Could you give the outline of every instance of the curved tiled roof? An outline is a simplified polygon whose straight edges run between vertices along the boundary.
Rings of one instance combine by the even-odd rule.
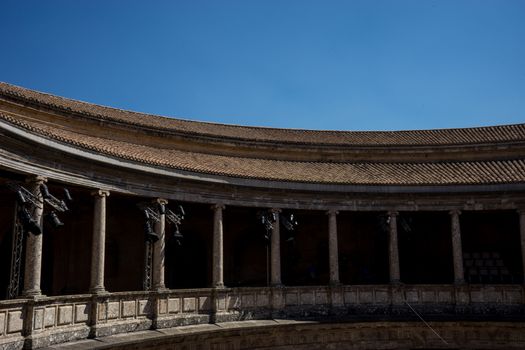
[[[309,183],[347,184],[358,185],[453,185],[525,183],[525,160],[523,155],[515,159],[476,161],[457,161],[396,163],[378,162],[307,162],[227,156],[155,147],[76,132],[69,129],[59,128],[55,125],[33,119],[23,119],[4,113],[0,113],[0,120],[32,133],[85,150],[108,156],[148,165],[200,173],[220,175],[242,178]]]
[[[156,129],[160,131],[227,139],[256,141],[263,142],[275,142],[286,144],[333,145],[369,146],[464,145],[519,141],[525,141],[525,124],[456,129],[421,130],[403,131],[327,131],[252,127],[199,122],[169,118],[106,107],[56,96],[27,89],[4,83],[0,83],[0,97],[11,99],[24,103],[34,104],[52,109],[99,120],[126,124],[138,128]]]

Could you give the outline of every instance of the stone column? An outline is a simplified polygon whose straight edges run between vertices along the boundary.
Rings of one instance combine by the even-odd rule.
[[[165,218],[166,216],[161,209],[159,213],[160,220],[155,223],[155,232],[159,235],[159,240],[153,244],[153,278],[152,283],[153,289],[158,290],[162,290],[166,289],[165,284]],[[158,206],[162,206],[164,208],[168,201],[160,198],[154,201]]]
[[[523,271],[523,282],[525,285],[525,209],[520,209],[519,211],[518,209],[519,217],[520,232],[521,250],[522,257]]]
[[[463,260],[462,245],[460,224],[459,217],[461,213],[458,209],[450,211],[451,221],[452,248],[453,257],[454,275],[454,280],[456,284],[462,284],[465,282],[464,275]]]
[[[389,260],[390,270],[389,268],[390,276],[390,283],[400,283],[399,253],[398,248],[397,223],[398,212],[394,211],[388,212],[389,222]]]
[[[91,193],[95,198],[94,213],[93,225],[92,248],[91,269],[90,292],[94,294],[98,294],[105,293],[104,279],[105,257],[105,246],[106,224],[106,198],[110,195],[109,191],[102,190],[98,190]]]
[[[281,263],[280,240],[280,217],[281,209],[272,208],[271,211],[275,216],[276,220],[273,225],[273,228],[271,238],[270,260],[271,262],[271,282],[270,280],[272,286],[282,286],[281,275]]]
[[[223,276],[224,272],[223,260],[223,217],[222,212],[225,207],[223,204],[217,204],[212,206],[214,213],[213,240],[213,275],[212,286],[216,288],[223,288],[224,286]]]
[[[339,281],[338,248],[337,223],[337,217],[338,211],[331,209],[327,211],[328,218],[329,238],[329,253],[330,285],[337,285],[340,283]]]
[[[42,256],[43,238],[43,234],[36,235],[30,232],[26,236],[25,268],[24,271],[24,287],[22,295],[28,297],[39,296],[42,294],[40,289],[41,279]],[[38,205],[36,206],[31,214],[33,219],[36,221],[43,231],[43,210],[44,206],[43,197],[40,188],[41,185],[48,181],[46,178],[39,176],[34,176],[27,179],[27,182],[30,188],[29,189],[38,200]]]

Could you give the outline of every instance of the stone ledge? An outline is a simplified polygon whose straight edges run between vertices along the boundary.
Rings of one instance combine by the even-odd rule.
[[[444,338],[441,340],[421,322],[377,322],[329,323],[283,320],[265,320],[259,321],[227,322],[228,323],[177,327],[162,330],[137,332],[130,334],[123,334],[53,346],[44,349],[47,350],[61,350],[144,349],[177,349],[182,345],[189,348],[202,346],[204,350],[210,348],[211,342],[216,347],[232,349],[321,349],[329,347],[340,349],[367,349],[386,348],[391,349],[433,347],[439,348],[490,349],[522,349],[525,345],[525,322],[430,322],[431,326]]]

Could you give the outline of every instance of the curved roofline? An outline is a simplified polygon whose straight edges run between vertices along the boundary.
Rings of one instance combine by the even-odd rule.
[[[62,97],[21,87],[6,83],[0,82],[0,98],[14,100],[19,103],[42,106],[53,110],[88,118],[123,124],[137,128],[202,136],[214,137],[225,139],[258,141],[291,144],[373,146],[418,146],[431,145],[435,146],[450,145],[467,145],[516,141],[521,142],[525,140],[525,123],[478,127],[414,130],[380,131],[348,131],[326,130],[293,129],[256,126],[248,126],[181,119],[120,109]]]

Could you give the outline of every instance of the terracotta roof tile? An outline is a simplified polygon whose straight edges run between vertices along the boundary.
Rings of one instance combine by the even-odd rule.
[[[224,175],[234,177],[297,182],[366,185],[444,185],[521,183],[525,182],[525,159],[517,159],[493,161],[459,162],[391,163],[349,162],[345,163],[331,162],[309,162],[276,160],[226,156],[169,149],[160,149],[148,146],[82,134],[34,120],[28,121],[6,114],[0,113],[0,119],[17,127],[42,136],[89,151],[148,165],[208,174]]]
[[[64,98],[27,89],[4,83],[0,83],[0,97],[13,98],[22,102],[32,103],[57,110],[64,111],[72,115],[76,114],[86,117],[113,122],[125,123],[131,126],[149,128],[161,131],[220,138],[265,142],[278,142],[284,144],[348,145],[361,146],[445,145],[477,144],[518,141],[525,142],[525,124],[459,129],[424,130],[404,131],[325,131],[250,127],[199,122],[163,117],[111,108]]]

